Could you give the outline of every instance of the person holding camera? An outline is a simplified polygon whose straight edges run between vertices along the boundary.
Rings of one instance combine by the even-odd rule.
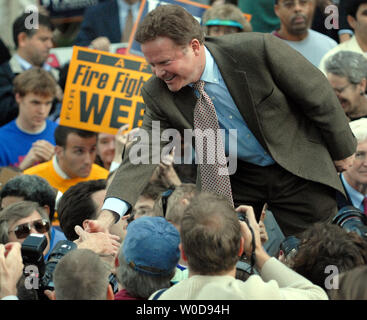
[[[189,272],[189,278],[184,280],[166,290],[153,293],[149,299],[169,300],[176,299],[223,300],[244,299],[327,299],[326,293],[320,288],[290,269],[274,258],[270,257],[262,247],[260,236],[260,229],[255,217],[252,207],[243,205],[234,210],[228,203],[226,199],[211,193],[203,192],[191,200],[182,218],[181,225],[181,239],[180,248],[183,259],[187,260]],[[236,263],[244,252],[254,266],[259,270],[260,275],[251,275],[246,282],[235,279]],[[240,214],[243,221],[239,221],[236,212]]]

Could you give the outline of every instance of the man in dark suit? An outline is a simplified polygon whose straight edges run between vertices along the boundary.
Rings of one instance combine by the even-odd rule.
[[[163,5],[150,12],[139,26],[135,39],[142,44],[142,50],[155,75],[144,85],[142,92],[146,106],[142,129],[151,134],[158,120],[161,131],[168,128],[176,128],[182,135],[185,129],[193,129],[194,111],[198,95],[191,85],[199,80],[205,80],[205,90],[213,102],[220,126],[228,133],[232,129],[237,130],[237,170],[230,177],[234,205],[246,204],[254,207],[258,219],[263,205],[267,203],[285,235],[296,234],[318,221],[328,220],[336,214],[335,190],[343,190],[336,171],[345,170],[350,164],[350,157],[355,151],[356,143],[338,99],[322,73],[287,45],[272,35],[252,33],[242,33],[204,39],[199,23],[183,8],[173,5]],[[150,178],[156,165],[151,160],[149,164],[137,165],[131,161],[130,153],[135,145],[131,145],[108,191],[101,215],[97,221],[90,221],[89,231],[105,229],[133,206],[138,195]],[[198,186],[203,182],[203,177],[199,175]],[[151,141],[149,150],[154,151]],[[125,181],[129,187],[123,188]]]
[[[42,14],[38,14],[38,27],[34,28],[26,27],[32,17],[32,13],[24,13],[15,20],[13,24],[13,35],[16,51],[9,61],[7,61],[0,65],[0,126],[4,125],[17,117],[18,113],[18,107],[13,90],[13,81],[16,76],[24,71],[34,67],[40,67],[51,73],[55,80],[59,81],[59,71],[51,67],[46,61],[53,44],[52,40],[54,28],[49,17]],[[57,102],[61,101],[63,93],[58,85],[56,98],[51,113],[55,110]]]

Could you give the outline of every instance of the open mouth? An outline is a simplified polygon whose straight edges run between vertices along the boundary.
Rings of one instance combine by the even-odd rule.
[[[170,78],[164,79],[165,82],[169,82],[173,80],[175,77],[175,75],[171,76]]]

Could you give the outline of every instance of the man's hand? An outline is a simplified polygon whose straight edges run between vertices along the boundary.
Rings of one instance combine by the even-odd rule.
[[[175,150],[175,148],[173,148],[170,154],[163,156],[160,163],[156,168],[153,173],[151,180],[159,180],[168,188],[172,186],[178,186],[182,183],[175,170],[173,166],[174,162]]]
[[[337,172],[342,172],[347,170],[353,166],[354,155],[351,156],[345,159],[339,160],[334,160],[334,164],[336,168]]]
[[[256,265],[260,270],[263,265],[270,257],[263,248],[261,242],[260,233],[260,229],[259,225],[256,221],[255,214],[252,207],[246,205],[242,205],[235,209],[236,212],[241,212],[246,214],[248,220],[249,226],[244,222],[240,220],[241,230],[242,236],[244,240],[244,251],[247,257],[251,259],[252,249],[252,234],[249,227],[250,226],[253,231],[255,239],[255,247]]]
[[[85,231],[91,233],[100,232],[109,233],[109,230],[111,226],[115,223],[115,217],[113,212],[108,210],[102,210],[97,220],[86,220],[87,224],[87,228],[86,226]]]
[[[17,295],[17,291],[16,287],[17,283],[22,275],[24,266],[21,254],[21,244],[16,242],[11,242],[5,245],[0,244],[0,299],[7,296],[12,295]]]
[[[120,246],[119,237],[108,233],[99,232],[93,233],[89,233],[83,230],[80,226],[75,226],[75,232],[79,235],[79,239],[74,241],[77,245],[79,249],[89,249],[93,251],[97,254],[101,256],[116,256],[118,252]]]
[[[98,37],[92,41],[90,45],[93,49],[104,51],[110,52],[110,46],[111,44],[108,38],[106,37]]]
[[[54,155],[55,149],[54,145],[53,145],[49,142],[45,140],[37,140],[32,145],[32,147],[29,151],[26,156],[20,164],[18,169],[24,170],[36,164],[36,163],[49,161],[52,157]]]

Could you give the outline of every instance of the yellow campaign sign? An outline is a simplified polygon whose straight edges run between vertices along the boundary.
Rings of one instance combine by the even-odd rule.
[[[85,130],[115,134],[122,125],[129,124],[129,129],[141,126],[145,108],[141,92],[142,85],[153,75],[150,68],[144,58],[117,54],[74,46],[73,53],[68,72],[60,118],[60,124]]]

